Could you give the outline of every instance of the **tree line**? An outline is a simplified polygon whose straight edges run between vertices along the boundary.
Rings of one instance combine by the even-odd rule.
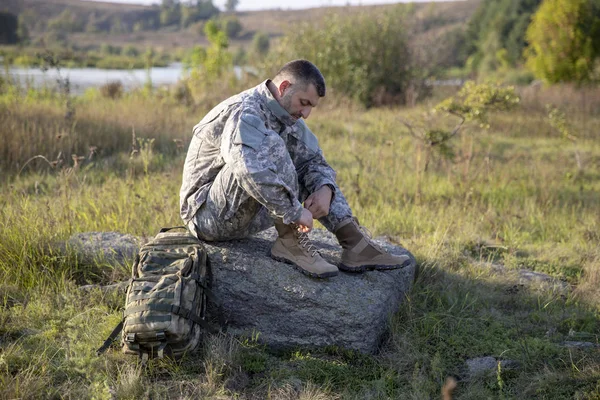
[[[1,18],[17,19],[17,26],[12,23],[1,23],[0,28],[0,34],[7,35],[10,31],[22,40],[27,40],[31,31],[40,32],[51,32],[64,35],[77,32],[105,32],[116,33],[135,32],[158,29],[167,27],[184,28],[196,23],[214,18],[220,14],[220,10],[213,4],[212,0],[162,0],[160,5],[141,10],[111,11],[92,10],[88,7],[75,7],[65,8],[60,12],[49,17],[40,15],[36,8],[28,8],[16,15],[4,11]],[[235,8],[238,3],[233,0],[229,0],[227,6]],[[11,36],[12,43],[15,37]]]
[[[504,69],[525,66],[538,78],[550,83],[565,82],[583,82],[596,81],[600,78],[597,63],[600,53],[600,0],[484,0],[471,19],[466,32],[465,46],[469,55],[465,62],[468,68],[482,75]]]

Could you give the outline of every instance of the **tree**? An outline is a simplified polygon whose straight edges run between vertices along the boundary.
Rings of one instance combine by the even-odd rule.
[[[239,0],[227,0],[225,4],[225,7],[226,11],[231,12],[235,11],[239,3]]]
[[[183,28],[187,27],[198,20],[198,14],[197,10],[195,6],[186,5],[182,5],[181,10],[181,19],[180,24]]]
[[[210,19],[214,16],[219,14],[219,9],[213,4],[212,0],[198,0],[196,7],[197,9],[199,19],[204,20]]]
[[[582,83],[593,79],[594,66],[595,61],[600,55],[600,6],[596,0],[545,0],[534,16],[526,34],[527,39],[530,44],[525,53],[528,68],[539,78],[549,83],[554,83],[565,81]]]
[[[89,33],[96,33],[101,31],[99,20],[95,12],[92,12],[88,17],[87,23],[85,27],[85,31]]]
[[[160,20],[160,26],[178,25],[180,24],[181,16],[181,5],[179,0],[163,0],[161,5]]]
[[[63,12],[56,17],[49,20],[48,23],[48,30],[66,33],[68,33],[83,31],[83,23],[78,19],[76,15],[72,13],[69,9],[65,9]]]
[[[18,23],[17,34],[20,42],[23,43],[28,43],[30,38],[29,31],[27,25],[24,21],[24,20],[20,15],[18,18]]]
[[[13,44],[17,43],[19,38],[17,33],[18,27],[18,20],[16,15],[4,12],[0,12],[0,44]]]
[[[229,42],[226,32],[220,29],[214,21],[209,21],[205,26],[205,34],[211,45],[206,49],[206,58],[203,64],[205,78],[207,82],[211,82],[218,78],[226,71],[232,69],[232,56],[227,50]]]
[[[213,5],[212,0],[198,0],[196,1],[188,1],[190,2],[180,4],[180,26],[185,28],[197,22],[208,19],[217,14],[220,11]]]
[[[123,48],[122,53],[123,54],[130,57],[138,57],[140,54],[138,50],[135,46],[131,45],[128,45]]]
[[[114,17],[111,22],[111,26],[110,31],[112,33],[123,33],[128,31],[127,28],[119,17]]]
[[[238,18],[232,17],[228,17],[221,20],[219,25],[221,30],[225,32],[228,38],[235,38],[239,35],[243,28]]]
[[[270,46],[270,39],[267,33],[261,32],[257,32],[253,37],[252,46],[253,50],[258,54],[263,56],[267,54],[269,50]]]
[[[469,22],[466,35],[465,46],[470,57],[467,63],[472,69],[485,73],[501,69],[507,65],[516,65],[521,62],[523,50],[526,46],[525,33],[531,17],[539,6],[542,0],[483,0]]]

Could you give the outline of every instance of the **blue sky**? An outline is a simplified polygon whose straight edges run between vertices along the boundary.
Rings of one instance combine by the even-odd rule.
[[[410,1],[388,0],[304,0],[300,2],[296,0],[240,0],[238,10],[242,11],[247,10],[272,9],[274,8],[291,9],[295,9],[310,8],[324,6],[343,6],[348,4],[355,5],[390,4],[390,3],[407,2]],[[123,3],[146,4],[160,3],[160,0],[101,0],[116,3]],[[213,0],[213,3],[222,10],[225,0]],[[414,2],[426,2],[431,0],[414,0]],[[434,1],[443,1],[445,0],[432,0]]]

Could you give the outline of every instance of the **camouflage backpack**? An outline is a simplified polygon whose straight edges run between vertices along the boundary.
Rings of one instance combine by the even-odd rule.
[[[122,330],[122,348],[125,353],[138,355],[144,360],[154,357],[162,358],[164,354],[176,358],[195,349],[200,342],[203,330],[216,331],[205,320],[207,298],[212,298],[209,287],[211,279],[209,262],[205,249],[199,241],[188,232],[167,232],[175,228],[163,228],[155,238],[141,248],[132,267],[132,275],[127,291],[124,318],[97,352],[101,354],[108,348]]]

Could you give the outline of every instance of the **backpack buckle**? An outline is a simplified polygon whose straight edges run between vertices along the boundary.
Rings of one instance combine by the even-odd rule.
[[[125,338],[125,342],[130,343],[135,343],[136,339],[136,334],[134,333],[128,333]]]
[[[161,341],[167,340],[166,339],[166,333],[163,331],[161,332],[156,333],[156,340]]]

